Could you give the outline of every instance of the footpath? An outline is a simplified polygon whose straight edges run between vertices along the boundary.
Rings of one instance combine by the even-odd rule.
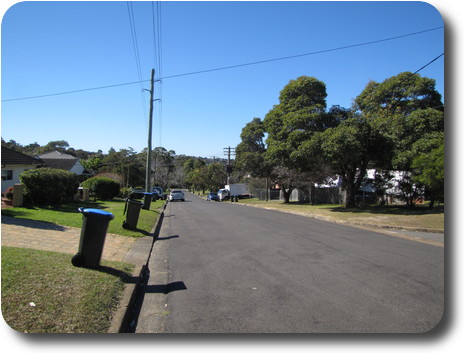
[[[138,290],[147,278],[147,266],[156,236],[160,226],[164,213],[165,204],[155,225],[149,235],[141,238],[135,238],[107,233],[101,259],[130,263],[136,266],[132,275],[136,279],[132,284],[127,282],[117,310],[114,314],[108,333],[114,333],[125,332],[133,305],[137,298]],[[77,253],[79,245],[81,228],[67,227],[44,222],[5,216],[1,215],[1,245],[5,246],[37,249],[70,254]]]

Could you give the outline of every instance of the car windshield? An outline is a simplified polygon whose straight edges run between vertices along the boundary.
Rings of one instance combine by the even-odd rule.
[[[217,193],[212,192],[209,194],[213,196],[217,195]]]
[[[181,191],[179,190],[175,190],[170,193],[181,193]]]

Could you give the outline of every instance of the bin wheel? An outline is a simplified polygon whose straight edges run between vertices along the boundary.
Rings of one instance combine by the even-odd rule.
[[[85,263],[85,258],[81,253],[77,253],[77,254],[73,256],[71,261],[74,266],[79,267],[83,267]]]

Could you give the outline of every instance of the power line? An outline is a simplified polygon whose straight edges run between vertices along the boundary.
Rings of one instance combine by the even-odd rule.
[[[139,50],[138,45],[137,34],[136,30],[135,19],[132,4],[132,2],[126,1],[128,13],[133,47],[137,71],[141,92],[141,100],[144,117],[147,115],[145,103],[145,89],[143,84]]]
[[[285,60],[331,52],[343,50],[357,47],[370,45],[403,38],[420,34],[444,28],[443,26],[425,30],[378,40],[360,43],[344,46],[323,50],[306,53],[301,54],[270,59],[221,67],[191,72],[172,75],[158,78],[157,82],[162,82],[163,80],[186,76],[207,73],[216,71],[227,70],[242,67],[261,64],[278,61]],[[1,100],[3,102],[14,101],[48,97],[82,92],[96,90],[104,89],[122,86],[136,84],[143,82],[148,82],[151,80],[139,80],[139,81],[103,86],[83,89],[49,94],[25,97],[8,99]]]
[[[8,99],[2,100],[2,102],[24,100],[49,97],[69,94],[85,92],[89,91],[105,89],[118,87],[137,84],[140,84],[140,81],[133,81],[135,82],[131,82],[109,85],[83,89],[67,91],[56,93],[47,94],[34,96],[25,97]],[[149,80],[144,80],[141,82],[147,82],[151,80]]]
[[[162,77],[162,40],[161,31],[162,27],[161,22],[161,2],[157,1],[156,4],[156,12],[155,9],[155,5],[154,1],[151,2],[152,14],[152,18],[153,50],[153,58],[155,70],[158,77]],[[158,125],[159,141],[159,145],[162,146],[162,84],[161,80],[158,80],[157,90],[159,99],[157,101],[160,103],[157,105],[158,109]]]
[[[437,60],[445,54],[443,53],[441,54],[423,66],[419,69],[414,72],[413,74],[415,74],[419,72],[423,69],[425,68]]]
[[[272,62],[297,58],[307,56],[315,55],[320,54],[347,49],[379,43],[403,38],[424,33],[436,30],[445,27],[441,26],[426,30],[411,33],[393,37],[372,41],[360,43],[344,46],[323,50],[306,53],[283,57],[252,62],[222,67],[181,74],[173,75],[164,77],[161,79],[167,79],[205,73],[236,68],[247,66],[255,65]]]

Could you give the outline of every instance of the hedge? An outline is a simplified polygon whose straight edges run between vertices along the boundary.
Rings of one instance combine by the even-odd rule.
[[[86,180],[82,184],[82,188],[88,188],[95,195],[96,199],[103,200],[109,200],[119,195],[120,187],[119,183],[109,178],[96,176]]]
[[[19,179],[25,186],[25,194],[31,199],[33,203],[43,205],[56,205],[72,201],[78,186],[78,176],[68,171],[58,169],[46,168],[37,168],[28,170],[20,174]]]

